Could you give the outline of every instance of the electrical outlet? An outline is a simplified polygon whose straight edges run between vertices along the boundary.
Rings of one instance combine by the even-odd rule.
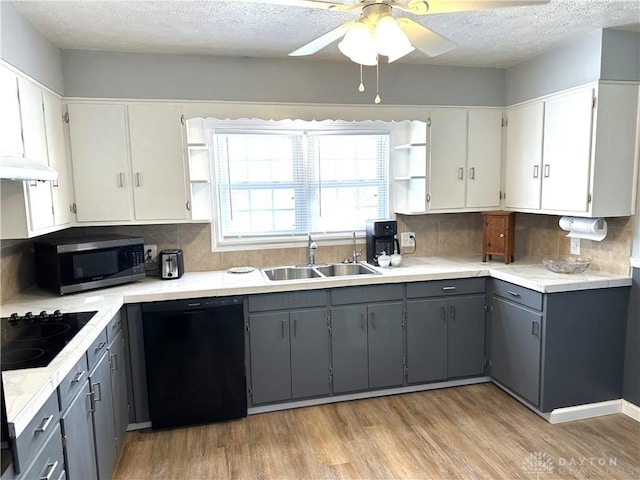
[[[415,233],[413,232],[402,232],[401,235],[400,246],[403,247],[411,248],[415,247]]]
[[[156,262],[157,260],[157,245],[153,244],[145,244],[144,247],[144,253],[145,263]]]
[[[580,238],[571,237],[570,240],[570,253],[575,255],[579,255],[580,253]]]

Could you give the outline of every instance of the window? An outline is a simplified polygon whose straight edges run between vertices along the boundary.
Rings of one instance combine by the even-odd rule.
[[[388,217],[388,194],[389,132],[385,130],[372,130],[371,126],[344,122],[332,122],[330,126],[309,122],[292,121],[282,122],[265,122],[215,121],[211,120],[209,126],[214,163],[215,179],[214,183],[217,213],[215,223],[216,237],[218,245],[249,243],[285,243],[311,232],[317,235],[342,236],[355,230],[364,230],[367,219]]]

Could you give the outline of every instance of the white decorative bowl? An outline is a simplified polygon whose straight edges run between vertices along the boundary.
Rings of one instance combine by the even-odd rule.
[[[564,255],[566,256],[548,257],[543,258],[542,262],[548,270],[557,273],[563,273],[567,274],[580,273],[584,272],[590,265],[591,259],[587,257],[572,255]]]

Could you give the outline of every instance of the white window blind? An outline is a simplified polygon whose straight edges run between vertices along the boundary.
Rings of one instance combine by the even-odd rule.
[[[330,235],[364,230],[366,219],[388,217],[388,183],[389,131],[374,130],[355,124],[348,124],[339,128],[300,128],[302,122],[293,122],[296,128],[280,123],[276,126],[244,125],[242,129],[218,120],[211,128],[215,177],[218,243],[230,243],[263,239],[270,242],[287,241],[307,233]]]

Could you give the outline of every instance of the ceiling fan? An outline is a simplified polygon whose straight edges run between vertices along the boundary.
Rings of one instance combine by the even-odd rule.
[[[359,18],[348,21],[288,54],[292,56],[304,56],[313,54],[344,37],[338,46],[340,51],[356,63],[363,65],[378,65],[378,55],[387,56],[389,64],[416,49],[431,57],[442,54],[456,47],[455,43],[407,17],[393,17],[393,10],[399,10],[416,15],[452,13],[506,7],[546,4],[549,0],[411,0],[353,0],[352,4],[334,3],[318,0],[267,0],[266,3],[329,10],[349,13],[356,11],[361,11]]]

